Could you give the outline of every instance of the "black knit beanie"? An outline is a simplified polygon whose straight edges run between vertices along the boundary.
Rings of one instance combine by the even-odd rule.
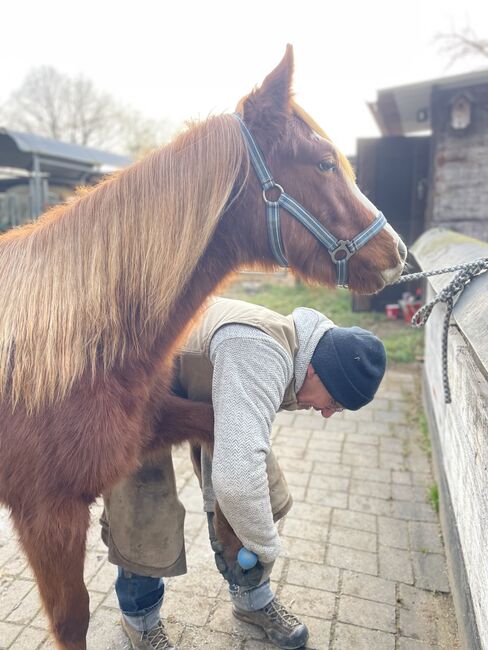
[[[350,328],[334,327],[327,331],[318,342],[311,360],[312,366],[327,390],[340,405],[349,410],[358,410],[372,400],[380,384],[384,374],[386,365],[386,353],[383,343],[372,333],[359,327],[355,326]]]

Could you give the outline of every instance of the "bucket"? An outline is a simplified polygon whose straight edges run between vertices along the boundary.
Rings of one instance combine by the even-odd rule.
[[[399,304],[395,303],[396,304],[387,304],[385,308],[386,316],[389,319],[394,320],[398,319],[400,312],[400,308]]]

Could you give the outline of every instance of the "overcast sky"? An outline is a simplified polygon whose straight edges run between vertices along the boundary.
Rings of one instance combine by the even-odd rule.
[[[48,64],[67,74],[82,73],[119,100],[139,110],[148,117],[167,118],[176,123],[185,119],[233,109],[238,99],[259,82],[279,62],[288,41],[295,46],[295,86],[298,101],[328,133],[345,153],[354,153],[356,137],[374,136],[379,133],[364,102],[375,99],[377,89],[414,82],[488,66],[488,60],[465,60],[450,68],[433,41],[436,34],[470,25],[483,37],[488,37],[488,0],[266,0],[241,2],[209,0],[138,1],[88,0],[81,2],[42,0],[23,2],[11,0],[3,3],[0,16],[0,103],[19,85],[32,66]]]

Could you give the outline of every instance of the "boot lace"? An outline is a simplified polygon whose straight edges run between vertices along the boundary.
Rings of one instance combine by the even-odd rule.
[[[269,616],[271,620],[279,622],[290,628],[294,628],[301,625],[301,621],[282,604],[275,598],[262,610]]]
[[[162,621],[159,621],[157,626],[151,630],[147,632],[143,632],[141,636],[141,640],[147,640],[151,645],[154,650],[166,650],[172,647],[169,640]]]

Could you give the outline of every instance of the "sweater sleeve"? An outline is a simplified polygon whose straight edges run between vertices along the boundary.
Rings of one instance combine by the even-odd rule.
[[[273,520],[266,467],[266,457],[270,450],[271,429],[276,414],[281,404],[285,390],[293,376],[293,361],[287,352],[271,337],[259,331],[257,335],[242,336],[242,329],[240,336],[220,337],[218,344],[211,349],[211,359],[214,366],[212,397],[215,418],[214,433],[215,440],[212,467],[212,482],[216,498],[226,518],[245,547],[257,554],[262,562],[272,562],[280,553],[280,540]]]

